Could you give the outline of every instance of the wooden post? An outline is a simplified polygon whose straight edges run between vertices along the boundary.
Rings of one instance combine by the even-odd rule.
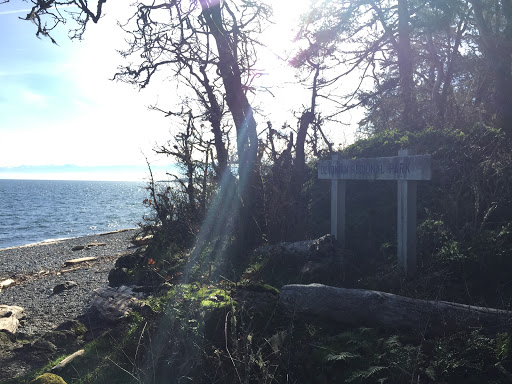
[[[415,273],[416,269],[416,202],[417,182],[414,180],[397,180],[398,190],[397,235],[397,246],[398,266],[400,271],[406,275],[411,275]],[[409,150],[401,150],[397,153],[399,157],[409,155]]]
[[[346,180],[331,179],[331,232],[343,247],[345,246],[345,218],[346,214],[345,209]],[[333,154],[332,159],[333,164],[337,163],[338,156]]]
[[[401,272],[411,276],[416,270],[416,196],[418,180],[431,180],[431,155],[424,155],[410,156],[408,150],[401,150],[396,157],[390,157],[350,159],[340,159],[335,155],[329,160],[318,162],[318,179],[331,179],[331,233],[345,247],[345,218],[346,214],[345,205],[346,180],[397,180],[398,195],[397,229],[398,247],[397,251],[398,265]]]

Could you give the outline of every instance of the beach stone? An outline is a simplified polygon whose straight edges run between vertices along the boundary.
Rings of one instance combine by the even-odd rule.
[[[85,325],[81,322],[75,319],[71,319],[64,322],[58,325],[55,329],[55,331],[72,331],[76,336],[80,336],[84,334],[85,333],[87,329]]]
[[[4,352],[9,350],[13,348],[15,344],[15,337],[12,333],[0,331],[0,355]]]
[[[127,268],[115,268],[111,270],[110,271],[108,277],[109,285],[115,287],[120,286],[124,284],[134,283],[135,282],[133,278],[133,276],[129,276]]]
[[[99,243],[93,242],[95,243],[89,243],[86,248],[87,249],[94,247],[106,246],[108,244],[104,243]]]
[[[66,290],[68,290],[78,286],[78,285],[76,282],[72,281],[66,281],[63,283],[59,284],[53,288],[53,292],[54,294],[58,294]]]
[[[42,350],[49,353],[53,353],[57,351],[58,349],[56,345],[49,341],[43,338],[40,338],[33,342],[30,346],[33,350],[34,349]]]
[[[107,287],[94,290],[95,296],[91,303],[91,308],[97,312],[101,318],[110,322],[116,322],[130,313],[132,309],[138,302],[136,295],[129,287],[123,286],[117,288]]]
[[[53,330],[42,336],[43,339],[48,341],[54,345],[60,350],[65,350],[69,352],[70,349],[75,349],[78,345],[78,337],[73,331],[69,330]]]
[[[85,249],[85,246],[83,245],[77,245],[79,246],[74,246],[72,249],[72,251],[77,251]]]
[[[135,267],[139,266],[143,263],[144,259],[144,255],[143,254],[135,253],[131,253],[133,254],[129,254],[121,256],[117,259],[115,264],[115,268],[126,268],[131,269]]]
[[[0,331],[6,331],[13,334],[16,332],[20,324],[21,319],[25,318],[24,308],[17,306],[0,305]]]

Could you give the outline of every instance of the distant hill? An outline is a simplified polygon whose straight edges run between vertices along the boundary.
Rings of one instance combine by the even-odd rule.
[[[146,165],[125,165],[103,166],[80,166],[79,165],[45,165],[37,166],[25,165],[14,167],[0,167],[0,179],[32,179],[65,180],[122,180],[141,181],[147,179],[149,174],[148,169]],[[165,166],[152,166],[153,175],[158,179],[167,179],[166,172],[178,172],[177,168],[173,165]]]

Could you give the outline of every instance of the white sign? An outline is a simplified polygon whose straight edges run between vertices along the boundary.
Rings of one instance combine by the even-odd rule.
[[[431,180],[431,155],[419,155],[417,156],[404,156],[354,159],[338,159],[334,160],[320,161],[318,165],[318,179],[325,179],[356,180]]]

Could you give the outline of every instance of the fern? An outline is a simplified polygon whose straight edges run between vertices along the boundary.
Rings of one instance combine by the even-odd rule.
[[[358,371],[353,373],[347,380],[347,382],[364,381],[374,376],[382,371],[387,369],[386,367],[380,366],[370,366],[369,368],[363,371]],[[381,381],[385,378],[380,378],[379,381]]]
[[[346,361],[357,358],[360,358],[361,356],[357,354],[355,354],[348,352],[343,352],[334,354],[329,354],[324,358],[328,361]]]

